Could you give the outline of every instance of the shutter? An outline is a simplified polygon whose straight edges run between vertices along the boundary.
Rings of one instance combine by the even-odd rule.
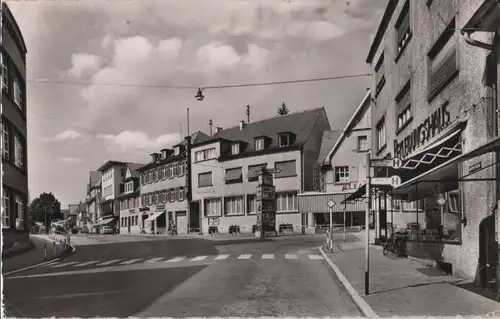
[[[410,95],[411,90],[409,87],[406,92],[397,103],[397,111],[398,115],[403,111],[404,111],[407,106],[411,103],[411,93]]]
[[[357,166],[350,166],[349,175],[349,181],[352,182],[357,182],[358,180],[358,171]]]
[[[275,174],[275,177],[287,177],[296,176],[296,161],[294,160],[290,161],[278,163],[275,164],[275,168],[280,170],[280,172]]]
[[[453,46],[447,54],[441,63],[435,67],[431,75],[430,83],[431,91],[431,95],[440,90],[454,73],[457,69],[456,52],[455,46]],[[450,41],[454,41],[451,38]]]
[[[210,171],[209,173],[205,173],[199,174],[198,183],[198,187],[209,186],[213,185],[212,184],[212,174]]]

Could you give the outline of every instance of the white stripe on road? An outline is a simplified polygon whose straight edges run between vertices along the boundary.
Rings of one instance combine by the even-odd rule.
[[[89,265],[100,262],[98,259],[97,261],[92,261],[86,262],[79,264],[73,266],[75,267],[81,267]]]
[[[132,264],[141,260],[142,259],[130,259],[132,260],[125,261],[119,264],[122,265],[128,265]]]
[[[114,259],[116,260],[112,260],[105,262],[97,264],[97,266],[102,266],[109,265],[113,263],[121,261],[121,259]]]
[[[209,256],[198,256],[192,259],[190,260],[193,261],[201,261],[207,258]]]
[[[176,257],[174,258],[173,258],[169,260],[165,261],[169,263],[173,262],[177,262],[181,261],[185,259],[185,257]]]
[[[165,258],[163,257],[155,257],[157,258],[152,258],[144,262],[147,263],[155,263]]]
[[[218,255],[218,256],[213,259],[215,260],[223,260],[227,259],[230,255]]]
[[[243,254],[239,256],[238,259],[249,259],[253,256],[250,254]]]
[[[308,255],[309,259],[314,260],[319,260],[324,258],[320,255],[309,255],[309,257]]]
[[[285,254],[285,259],[290,260],[294,260],[298,259],[297,255],[295,254]]]
[[[274,254],[263,254],[262,257],[262,259],[273,259],[275,258]]]
[[[69,266],[77,263],[79,262],[74,261],[76,262],[70,262],[54,265],[49,267],[54,268],[58,268],[66,266]]]
[[[49,262],[46,264],[42,266],[46,267],[49,267],[60,263],[60,260],[57,260]]]

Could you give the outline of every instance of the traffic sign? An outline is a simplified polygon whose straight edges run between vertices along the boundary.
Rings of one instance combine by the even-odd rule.
[[[391,167],[397,169],[401,167],[402,163],[401,159],[396,157],[395,158],[389,159],[379,159],[371,160],[371,166],[374,167]]]
[[[401,179],[399,176],[395,175],[394,175],[390,177],[385,177],[371,178],[371,184],[374,185],[388,185],[394,187],[396,187],[400,185],[401,183]]]
[[[333,208],[335,206],[335,202],[331,199],[326,202],[328,203],[326,203],[329,208]]]

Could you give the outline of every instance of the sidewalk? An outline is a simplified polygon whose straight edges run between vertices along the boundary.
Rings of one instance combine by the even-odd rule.
[[[464,289],[458,287],[454,284],[466,282],[461,278],[456,276],[447,276],[435,268],[427,267],[420,262],[409,259],[383,255],[381,250],[370,248],[370,289],[368,297],[364,294],[365,254],[363,242],[339,244],[332,254],[323,249],[327,256],[339,269],[359,295],[373,310],[379,317],[392,316],[442,316],[471,315],[484,316],[500,310],[500,303],[486,298]]]

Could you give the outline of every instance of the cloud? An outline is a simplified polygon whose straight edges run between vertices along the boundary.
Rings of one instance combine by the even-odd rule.
[[[84,160],[80,158],[70,157],[61,157],[57,159],[57,161],[58,163],[71,164],[81,163],[85,161]]]
[[[61,132],[52,137],[42,137],[40,138],[41,140],[46,142],[51,141],[64,141],[80,139],[84,139],[84,136],[80,133],[76,131],[72,130],[67,130],[62,132]]]
[[[231,67],[240,62],[241,58],[232,46],[223,44],[219,42],[212,42],[208,44],[203,46],[198,49],[196,55],[199,62],[207,67],[212,68],[218,68]]]
[[[138,131],[131,131],[125,130],[116,135],[104,134],[99,135],[98,137],[103,140],[106,147],[110,153],[122,153],[138,151],[144,152],[153,151],[157,151],[161,148],[166,147],[170,147],[180,142],[181,136],[177,133],[161,135],[155,138],[149,136],[146,133]]]
[[[72,66],[68,73],[72,76],[79,77],[86,74],[91,74],[97,71],[102,63],[101,58],[92,54],[81,53],[77,54],[73,54],[71,59]]]

